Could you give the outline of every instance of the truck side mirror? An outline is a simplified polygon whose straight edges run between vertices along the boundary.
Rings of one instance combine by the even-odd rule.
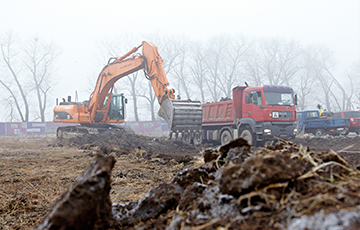
[[[298,103],[297,93],[296,95],[295,93],[295,99],[294,104],[297,105]]]

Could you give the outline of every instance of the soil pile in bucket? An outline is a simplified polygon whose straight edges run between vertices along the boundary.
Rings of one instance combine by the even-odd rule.
[[[334,151],[323,153],[312,152],[306,147],[288,142],[282,142],[271,147],[259,149],[252,151],[246,141],[240,138],[220,147],[207,149],[202,152],[203,162],[192,165],[176,173],[170,183],[160,185],[150,190],[143,198],[136,202],[120,203],[112,204],[113,221],[111,225],[113,229],[287,229],[322,229],[318,226],[329,226],[339,229],[360,229],[360,212],[358,206],[360,202],[360,173]]]

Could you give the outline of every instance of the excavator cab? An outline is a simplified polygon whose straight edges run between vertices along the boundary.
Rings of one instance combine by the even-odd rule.
[[[125,116],[125,105],[127,102],[127,100],[123,94],[112,94],[110,106],[108,114],[110,120],[116,120],[116,121],[120,120],[124,120]],[[104,106],[107,102],[108,96],[106,96],[106,98],[104,102]]]

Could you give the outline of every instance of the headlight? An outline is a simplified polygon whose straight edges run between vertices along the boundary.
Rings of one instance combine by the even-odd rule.
[[[264,129],[264,134],[267,135],[271,135],[271,129]]]
[[[294,135],[296,135],[298,130],[297,129],[296,127],[293,131],[294,133]]]

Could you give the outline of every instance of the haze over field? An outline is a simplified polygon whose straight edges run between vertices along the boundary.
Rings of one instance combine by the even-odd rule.
[[[103,59],[98,56],[98,51],[102,41],[130,34],[136,35],[137,38],[151,34],[183,36],[196,41],[206,41],[213,36],[241,34],[251,38],[262,37],[281,38],[289,40],[295,40],[304,45],[311,44],[322,44],[333,51],[336,63],[335,73],[340,82],[354,63],[360,61],[360,2],[356,0],[341,1],[337,0],[230,0],[221,1],[206,0],[188,1],[190,0],[174,1],[157,0],[119,1],[114,0],[102,1],[36,0],[32,1],[20,0],[8,1],[0,0],[0,38],[4,37],[10,30],[26,46],[26,41],[35,36],[47,42],[54,42],[61,51],[54,66],[58,70],[54,72],[57,83],[51,90],[48,112],[50,121],[52,107],[55,102],[55,97],[61,98],[78,92],[79,100],[86,100],[89,95],[87,82],[89,77],[94,78],[107,62],[107,58]],[[134,40],[131,47],[140,45],[142,40]],[[5,90],[1,87],[0,98],[6,98]],[[0,119],[4,120],[4,116],[0,114]],[[5,74],[1,69],[0,74]]]

